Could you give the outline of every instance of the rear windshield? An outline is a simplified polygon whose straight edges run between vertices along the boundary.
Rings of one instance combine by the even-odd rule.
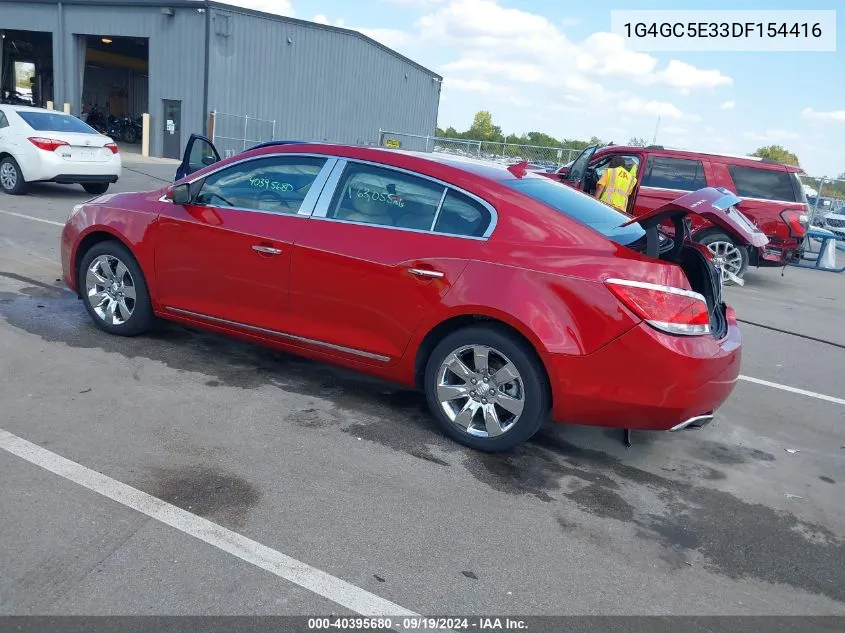
[[[79,119],[70,115],[60,113],[50,112],[18,111],[16,112],[32,129],[37,131],[60,132],[98,134],[98,132]]]
[[[787,171],[734,165],[729,165],[728,169],[735,185],[737,194],[744,197],[792,202],[806,202],[801,184],[796,174]]]
[[[622,245],[631,244],[644,236],[645,232],[639,224],[634,224],[624,227],[620,226],[632,219],[593,198],[567,186],[542,176],[530,177],[500,181],[505,185],[546,205],[596,230],[612,240]]]

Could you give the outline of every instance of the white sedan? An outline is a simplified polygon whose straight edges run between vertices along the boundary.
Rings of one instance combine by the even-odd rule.
[[[97,195],[104,193],[121,175],[122,164],[117,145],[108,137],[101,134],[77,118],[64,113],[31,107],[0,104],[0,187],[6,194],[24,194],[28,184],[34,182],[53,182],[65,184],[81,184],[87,193]]]

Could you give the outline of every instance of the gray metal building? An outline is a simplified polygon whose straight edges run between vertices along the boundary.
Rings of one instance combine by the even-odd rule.
[[[2,88],[15,90],[14,79],[30,64],[32,99],[38,106],[53,100],[57,109],[69,102],[72,114],[80,115],[93,104],[114,114],[140,117],[143,112],[151,113],[150,154],[178,158],[191,132],[208,132],[210,112],[216,111],[215,136],[228,138],[233,148],[269,137],[360,144],[377,144],[380,129],[401,130],[413,134],[434,135],[442,77],[356,31],[288,18],[203,0],[33,0],[0,2],[0,29],[3,45],[0,61]]]

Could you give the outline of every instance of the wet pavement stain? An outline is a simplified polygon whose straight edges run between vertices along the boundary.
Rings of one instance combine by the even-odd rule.
[[[706,461],[726,465],[737,465],[746,463],[752,460],[763,461],[775,461],[775,456],[769,453],[756,449],[740,446],[729,446],[705,440],[703,440],[697,443],[693,456]]]
[[[267,387],[330,399],[339,409],[339,414],[313,418],[322,424],[404,454],[445,466],[462,465],[479,483],[504,494],[532,497],[568,516],[559,525],[562,531],[589,531],[578,523],[578,512],[566,513],[567,503],[585,513],[630,525],[637,537],[661,545],[664,559],[683,566],[690,552],[698,552],[695,565],[734,579],[749,578],[784,584],[845,602],[845,586],[840,579],[845,566],[843,540],[824,526],[802,521],[792,514],[742,500],[732,494],[700,485],[726,478],[717,465],[740,466],[776,460],[773,455],[751,447],[729,446],[702,437],[684,448],[695,461],[687,459],[658,474],[630,464],[629,459],[591,448],[582,448],[560,438],[567,428],[542,429],[531,441],[507,454],[483,454],[465,448],[444,437],[428,412],[423,394],[393,388],[359,374],[211,334],[166,324],[150,335],[131,339],[106,335],[92,325],[80,302],[66,293],[58,299],[0,295],[0,315],[14,326],[52,342],[158,361],[177,370],[205,375],[222,386],[246,389]],[[237,525],[259,498],[248,482],[214,470],[189,469],[181,471],[161,471],[147,490],[180,506],[230,525]],[[668,509],[663,513],[637,503],[646,493],[660,500]],[[644,432],[632,450],[646,450],[650,441]],[[37,302],[48,305],[46,310],[36,309]],[[364,420],[347,425],[346,419]]]
[[[258,503],[260,495],[251,484],[237,475],[203,467],[190,467],[182,469],[156,469],[146,486],[139,486],[150,494],[187,511],[230,527],[240,527],[244,525],[249,510]]]

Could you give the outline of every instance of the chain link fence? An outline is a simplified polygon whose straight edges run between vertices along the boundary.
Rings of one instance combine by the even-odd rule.
[[[506,164],[528,161],[534,168],[553,171],[575,159],[582,150],[573,148],[534,146],[502,142],[470,140],[417,135],[380,130],[378,146],[426,152],[439,152],[459,156],[468,157]]]
[[[211,139],[223,159],[247,149],[252,146],[262,142],[274,140],[275,136],[275,120],[265,120],[244,115],[235,115],[214,111],[210,114],[209,127]]]

